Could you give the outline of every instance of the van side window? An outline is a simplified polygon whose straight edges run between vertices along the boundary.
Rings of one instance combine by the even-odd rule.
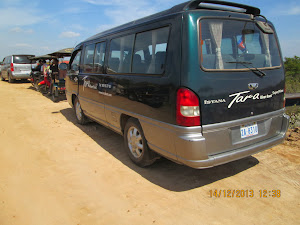
[[[83,60],[83,73],[91,73],[93,72],[94,56],[95,48],[95,44],[90,44],[92,45],[87,45],[85,48]]]
[[[102,73],[105,71],[103,70],[105,54],[106,44],[105,42],[101,42],[96,45],[95,55],[94,62],[94,72],[97,73]]]
[[[149,31],[136,34],[136,39],[132,67],[132,73],[157,74],[161,74],[164,72],[166,56],[167,47],[169,32],[169,27],[164,27],[166,28],[162,28]],[[139,51],[143,51],[144,58],[143,60]]]
[[[73,62],[71,58],[71,60],[70,69],[77,72],[78,70],[79,72],[79,68],[81,53],[81,51],[79,51],[74,54],[76,54],[73,58]]]
[[[133,34],[131,35],[130,35],[114,39],[111,40],[109,56],[108,63],[108,73],[130,73],[131,60],[132,56],[132,52],[134,40],[134,34]]]

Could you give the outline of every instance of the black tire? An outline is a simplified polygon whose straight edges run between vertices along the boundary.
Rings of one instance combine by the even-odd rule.
[[[8,82],[11,83],[15,83],[13,82],[16,80],[12,79],[11,74],[8,74]]]
[[[88,121],[88,119],[84,114],[81,108],[81,106],[78,98],[76,97],[75,101],[74,102],[74,109],[76,118],[78,123],[82,125],[86,124]]]
[[[43,94],[47,94],[48,93],[48,89],[46,85],[44,84],[40,85],[38,87],[39,92],[41,92]]]
[[[1,81],[5,81],[4,77],[2,76],[2,72],[0,72],[0,79]]]
[[[125,126],[124,133],[124,140],[126,152],[127,152],[131,160],[136,164],[141,167],[149,166],[155,162],[155,160],[159,158],[159,156],[149,148],[146,140],[141,126],[138,120],[133,118],[130,118],[127,122]]]

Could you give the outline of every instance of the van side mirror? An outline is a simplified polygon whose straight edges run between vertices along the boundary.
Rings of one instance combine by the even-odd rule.
[[[58,68],[60,69],[58,70],[67,70],[68,66],[66,63],[63,63],[59,64]]]

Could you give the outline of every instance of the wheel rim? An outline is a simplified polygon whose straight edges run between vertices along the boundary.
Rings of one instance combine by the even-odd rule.
[[[79,104],[78,100],[75,106],[76,114],[77,119],[80,121],[82,117],[82,111],[80,106],[80,102]]]
[[[143,144],[143,140],[141,134],[137,128],[135,127],[130,127],[127,134],[128,146],[132,155],[136,158],[140,158],[141,157],[144,150]]]

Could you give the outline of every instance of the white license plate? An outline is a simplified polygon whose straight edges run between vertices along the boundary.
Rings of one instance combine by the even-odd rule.
[[[258,133],[258,128],[257,123],[253,123],[252,125],[241,126],[240,128],[241,138],[245,138],[259,134]]]

